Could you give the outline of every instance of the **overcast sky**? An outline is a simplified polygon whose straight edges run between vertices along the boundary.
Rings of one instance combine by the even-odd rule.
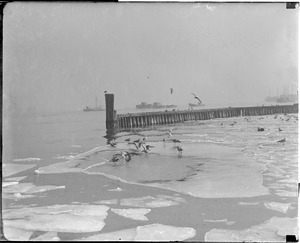
[[[297,88],[298,46],[298,10],[286,9],[285,3],[128,3],[40,3],[14,2],[6,5],[4,12],[3,30],[4,74],[4,104],[16,110],[31,108],[46,110],[72,110],[81,109],[87,105],[94,105],[95,96],[98,95],[98,105],[104,105],[104,90],[114,93],[116,108],[133,107],[143,101],[150,103],[157,101],[167,104],[187,104],[195,101],[190,92],[196,93],[206,104],[215,103],[223,103],[262,102],[266,96],[282,92],[285,85],[289,85],[291,93],[293,83],[295,92]],[[170,87],[175,90],[170,94]]]

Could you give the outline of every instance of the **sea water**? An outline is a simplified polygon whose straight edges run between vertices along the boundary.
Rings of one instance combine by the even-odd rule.
[[[297,219],[298,205],[297,201],[298,161],[298,114],[284,114],[263,116],[226,118],[201,121],[193,121],[165,126],[156,126],[145,130],[122,132],[115,135],[116,147],[112,147],[107,143],[105,125],[105,111],[93,112],[73,111],[75,112],[49,112],[13,114],[4,117],[3,137],[4,145],[3,149],[2,212],[4,236],[10,240],[138,240],[239,241],[246,239],[262,241],[285,241],[285,235],[297,235]],[[132,141],[145,138],[145,145],[152,145],[151,149],[146,153],[124,140],[128,138]],[[128,164],[121,158],[116,162],[111,161],[112,155],[126,151],[136,153]],[[182,153],[176,150],[176,145],[183,148]],[[257,127],[263,127],[265,131],[259,132]],[[179,139],[181,143],[174,143],[172,139]],[[277,141],[286,138],[284,144]],[[131,110],[125,110],[119,113],[127,113]]]

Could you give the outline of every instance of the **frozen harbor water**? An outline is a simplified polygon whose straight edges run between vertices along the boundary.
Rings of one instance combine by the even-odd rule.
[[[3,165],[3,212],[2,210],[4,236],[10,240],[122,240],[129,241],[140,240],[235,241],[247,240],[260,241],[285,241],[286,234],[297,235],[298,223],[297,219],[298,205],[297,201],[298,161],[298,115],[285,115],[257,117],[244,117],[187,122],[173,126],[171,136],[168,131],[171,127],[156,127],[152,130],[133,132],[123,132],[116,135],[117,147],[111,147],[103,137],[104,130],[97,130],[98,124],[95,123],[96,114],[91,114],[89,118],[76,114],[71,115],[61,114],[65,117],[42,116],[36,123],[40,124],[41,120],[52,120],[53,124],[63,119],[69,126],[75,115],[79,124],[73,124],[72,130],[66,132],[63,126],[54,135],[48,125],[41,125],[50,133],[45,136],[48,145],[37,144],[36,137],[29,138],[26,146],[5,155],[7,159]],[[132,144],[128,144],[125,139],[137,140],[147,137],[146,143],[153,146],[148,153],[143,153]],[[122,151],[131,151],[136,153],[128,164],[122,159],[115,163],[111,161],[112,156]],[[85,134],[71,143],[66,140],[58,140],[63,130],[66,138],[78,134]],[[183,152],[178,152],[172,139],[179,139]],[[264,132],[258,132],[256,127],[265,127]],[[284,137],[287,139],[285,143],[276,142]],[[89,127],[73,133],[80,127]],[[17,144],[22,138],[18,137],[18,141],[11,141]],[[34,126],[30,122],[26,126]],[[24,133],[23,141],[27,138]],[[32,122],[32,117],[27,120]]]

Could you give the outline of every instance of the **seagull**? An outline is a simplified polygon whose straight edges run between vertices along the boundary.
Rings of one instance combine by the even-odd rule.
[[[130,140],[130,138],[123,140],[129,142]]]
[[[181,153],[182,153],[183,150],[182,147],[178,146],[176,147],[180,154]]]
[[[119,160],[119,156],[122,156],[119,154],[114,154],[112,158],[112,162],[117,162]]]
[[[264,131],[264,128],[262,128],[258,127],[257,131]]]
[[[286,138],[284,138],[282,139],[277,141],[277,142],[281,142],[282,143],[286,142]]]
[[[173,88],[170,88],[170,92],[172,95],[173,91]]]
[[[279,132],[283,130],[280,128],[278,128]]]
[[[134,144],[136,148],[136,149],[140,149],[139,148],[136,142],[130,142],[127,144]]]
[[[147,145],[146,145],[146,148],[149,152],[150,148],[152,148],[155,146]]]
[[[121,154],[123,158],[124,158],[127,163],[131,160],[132,156],[131,158],[131,154],[126,151],[122,151]]]
[[[139,143],[140,141],[140,139],[136,140],[132,142]]]
[[[142,145],[143,149],[143,151],[141,152],[148,153],[148,149],[143,146],[145,145]]]
[[[104,93],[107,93],[107,91],[104,91]]]
[[[110,141],[111,148],[112,147],[116,147],[117,143],[115,142]]]
[[[198,96],[193,93],[190,93],[194,95],[194,98],[198,100],[200,105],[202,102],[199,98]]]
[[[176,143],[180,143],[181,141],[177,139],[173,139],[172,142]]]

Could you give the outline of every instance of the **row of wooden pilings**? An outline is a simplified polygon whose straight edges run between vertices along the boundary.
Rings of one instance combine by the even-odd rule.
[[[108,116],[106,122],[107,129],[112,128],[126,129],[129,128],[141,128],[145,127],[177,123],[194,120],[205,120],[218,118],[222,118],[244,116],[258,116],[274,114],[287,113],[298,113],[298,104],[290,105],[263,106],[249,107],[240,107],[213,109],[190,110],[180,111],[171,111],[149,112],[140,113],[122,114],[116,114],[116,112],[111,105],[112,104],[108,105],[107,100],[111,101],[111,99],[106,99],[106,111]],[[112,95],[112,100],[113,100],[113,94],[106,94],[106,96]],[[109,112],[108,107],[110,110]]]

